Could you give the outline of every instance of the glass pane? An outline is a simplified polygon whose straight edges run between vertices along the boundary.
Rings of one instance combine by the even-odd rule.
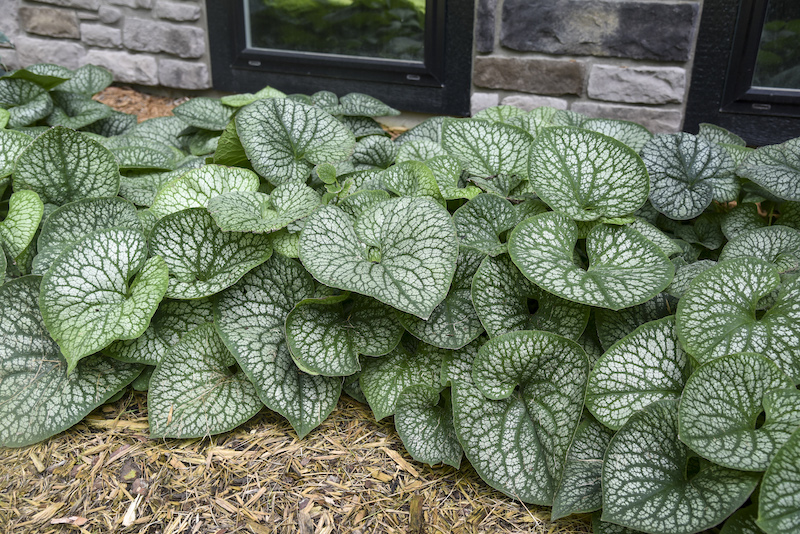
[[[248,46],[252,48],[272,49],[351,56],[420,61],[424,61],[425,0],[244,0]]]
[[[800,0],[769,0],[766,18],[761,37],[752,85],[756,87],[764,87],[794,89],[800,89]]]

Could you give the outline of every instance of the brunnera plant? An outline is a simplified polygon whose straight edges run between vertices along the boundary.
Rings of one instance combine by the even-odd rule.
[[[175,109],[175,116],[142,122],[87,102],[111,78],[101,69],[35,65],[0,79],[0,446],[21,447],[56,435],[129,387],[146,390],[152,438],[200,437],[232,430],[266,407],[286,417],[300,438],[312,431],[333,411],[342,392],[370,405],[376,419],[391,417],[409,453],[420,462],[460,466],[466,459],[489,485],[523,502],[552,506],[553,518],[593,512],[594,531],[690,534],[721,525],[722,534],[799,531],[800,527],[800,139],[753,150],[725,129],[703,124],[698,134],[652,135],[640,125],[550,109],[489,108],[470,119],[433,117],[392,140],[374,118],[397,112],[366,94],[286,95],[270,87],[256,93],[190,100]]]

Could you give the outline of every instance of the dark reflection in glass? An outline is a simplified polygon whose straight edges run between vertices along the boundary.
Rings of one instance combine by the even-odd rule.
[[[423,62],[424,56],[425,0],[245,0],[248,47],[352,56],[415,61]]]
[[[756,87],[765,87],[791,89],[800,89],[800,0],[769,0],[765,22],[761,36],[752,85]]]

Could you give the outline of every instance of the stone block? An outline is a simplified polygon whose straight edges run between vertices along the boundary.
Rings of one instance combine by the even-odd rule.
[[[119,21],[122,17],[122,13],[120,9],[108,5],[104,5],[99,8],[98,14],[101,22],[108,24],[113,24]]]
[[[132,54],[121,51],[99,50],[89,50],[80,64],[92,64],[104,67],[112,72],[116,81],[146,85],[158,85],[158,66],[155,58],[146,55]]]
[[[203,56],[205,52],[205,32],[202,28],[136,18],[125,18],[123,32],[123,43],[125,47],[131,50],[146,52],[163,52],[183,58],[198,58]]]
[[[551,97],[532,95],[512,95],[502,99],[501,104],[514,106],[522,109],[528,111],[545,106],[563,110],[568,109],[568,103],[565,99]]]
[[[681,130],[683,119],[683,113],[677,109],[665,109],[587,102],[576,102],[571,105],[571,110],[595,118],[604,118],[625,120],[635,122],[644,126],[653,133],[674,133]]]
[[[553,54],[606,56],[667,61],[684,61],[689,60],[699,20],[699,2],[678,3],[667,1],[599,0],[507,0],[503,3],[501,29],[501,44],[514,50],[544,52]]]
[[[22,28],[29,33],[64,39],[80,39],[80,23],[76,11],[44,7],[32,7],[24,6],[19,8],[19,15]]]
[[[509,90],[548,95],[580,94],[583,88],[584,68],[582,63],[572,60],[530,59],[488,56],[474,58],[473,83],[480,87]]]
[[[632,103],[654,104],[681,103],[684,98],[686,86],[686,70],[679,67],[622,67],[610,65],[595,65],[591,68],[587,89],[589,97],[601,100]]]
[[[82,65],[86,52],[83,46],[77,42],[40,39],[19,35],[14,39],[19,65],[26,66],[37,63],[54,63],[71,69],[75,69]]]
[[[94,21],[99,20],[99,16],[97,13],[93,12],[81,11],[77,11],[77,15],[80,21]]]
[[[110,4],[116,5],[138,9],[152,9],[155,0],[106,0]]]
[[[204,63],[191,62],[169,59],[161,59],[159,63],[159,79],[160,85],[168,87],[184,89],[207,89],[212,87],[208,66]]]
[[[197,4],[160,0],[156,3],[154,12],[157,17],[162,19],[180,22],[200,20],[201,12],[201,8]]]
[[[495,106],[499,105],[499,95],[492,93],[475,92],[471,96],[471,115],[474,115],[480,111]]]
[[[69,7],[94,11],[98,10],[101,4],[101,0],[34,0],[35,2],[65,7]]]
[[[122,37],[121,30],[100,24],[90,24],[86,23],[81,25],[82,41],[88,45],[106,48],[120,48],[122,44]]]
[[[475,44],[477,52],[482,53],[488,53],[494,51],[497,0],[478,0],[477,5],[475,19]]]

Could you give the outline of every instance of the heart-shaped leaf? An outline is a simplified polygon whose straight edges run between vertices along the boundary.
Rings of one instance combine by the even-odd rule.
[[[604,217],[610,218],[628,215],[640,208],[647,199],[649,190],[647,169],[635,151],[617,140],[595,132],[565,127],[547,128],[537,136],[530,149],[529,178],[531,185],[541,199],[555,210],[563,213],[576,220],[591,221]]]
[[[21,447],[41,441],[75,425],[94,409],[104,403],[134,379],[141,372],[141,366],[128,364],[101,357],[90,357],[81,361],[72,373],[67,374],[68,365],[55,342],[48,336],[38,305],[40,277],[28,276],[11,280],[0,288],[0,331],[4,332],[0,340],[0,447]]]
[[[286,417],[301,438],[319,425],[335,408],[341,389],[341,379],[336,377],[313,376],[299,370],[294,363],[287,345],[284,327],[288,314],[298,302],[312,297],[314,293],[314,281],[297,262],[275,255],[249,273],[219,296],[215,304],[215,323],[222,339],[254,386],[261,401],[271,409]]]
[[[738,510],[727,519],[720,530],[719,534],[764,534],[764,531],[758,527],[757,522],[758,505],[754,503]]]
[[[73,76],[73,71],[63,66],[51,63],[39,63],[28,66],[27,68],[19,69],[3,77],[9,79],[18,79],[27,80],[35,83],[48,91],[62,84]]]
[[[469,199],[473,198],[482,192],[479,188],[473,185],[467,185],[463,178],[463,170],[458,160],[450,156],[436,156],[426,161],[426,164],[433,173],[442,197],[448,200],[460,199],[462,198]]]
[[[651,189],[650,200],[653,206],[660,212],[675,220],[686,220],[696,218],[711,204],[712,200],[725,201],[735,200],[738,193],[738,188],[734,174],[735,163],[724,149],[696,136],[684,132],[675,134],[664,134],[656,136],[646,144],[641,153],[650,175]]]
[[[15,173],[16,159],[32,141],[32,137],[22,132],[11,130],[7,130],[0,128],[0,180]]]
[[[794,379],[800,379],[800,279],[789,281],[781,286],[772,306],[765,311],[758,309],[759,300],[773,291],[780,282],[779,273],[773,265],[754,258],[741,258],[722,262],[697,276],[679,302],[676,315],[677,333],[685,350],[702,364],[720,356],[740,352],[757,352],[769,358]]]
[[[50,94],[54,104],[53,112],[46,119],[47,124],[51,126],[62,126],[77,130],[111,115],[113,109],[86,96],[73,93],[67,93],[60,91],[55,91]]]
[[[32,241],[38,229],[43,216],[44,208],[42,201],[35,192],[28,190],[21,190],[13,193],[8,200],[8,212],[4,220],[0,222],[0,246],[8,252],[11,258],[15,260],[19,258]]]
[[[219,99],[204,97],[195,97],[181,104],[173,109],[173,114],[181,119],[190,126],[206,130],[219,131],[223,131],[233,116],[234,108],[226,105]]]
[[[593,315],[599,339],[604,349],[608,349],[615,343],[628,335],[640,326],[646,323],[675,314],[677,301],[665,292],[657,295],[652,299],[642,304],[616,311],[604,309],[596,309]]]
[[[355,142],[353,134],[341,123],[327,113],[315,107],[286,99],[258,100],[236,114],[236,128],[245,151],[255,170],[276,185],[293,180],[305,180],[315,165],[326,162],[333,163],[344,160],[351,155]]]
[[[696,276],[716,265],[716,262],[709,260],[702,260],[687,264],[682,258],[676,258],[673,262],[676,266],[676,273],[671,284],[665,289],[665,293],[675,298],[680,298],[690,286]]]
[[[137,125],[137,119],[136,115],[120,112],[112,109],[111,114],[82,128],[83,132],[93,133],[105,137],[121,136],[130,132]]]
[[[445,119],[442,128],[442,145],[448,153],[457,159],[469,173],[484,178],[494,177],[501,175],[527,177],[527,150],[532,141],[532,137],[522,129],[507,124],[477,119]]]
[[[555,493],[561,480],[568,450],[580,419],[589,364],[584,352],[576,343],[551,333],[539,331],[510,332],[489,340],[481,347],[473,365],[472,376],[474,385],[456,380],[452,388],[452,398],[455,429],[466,456],[484,481],[493,487],[519,500],[537,504],[552,505]]]
[[[511,124],[519,127],[526,131],[534,137],[536,137],[546,128],[553,126],[553,119],[557,111],[555,108],[544,106],[534,109],[528,113],[511,118]]]
[[[173,437],[178,438],[202,437],[226,432],[244,423],[260,411],[262,405],[253,386],[241,371],[233,373],[230,368],[236,363],[211,324],[199,326],[182,337],[165,356],[151,376],[148,392],[148,417],[151,438]]]
[[[441,144],[442,132],[442,127],[445,117],[441,116],[437,116],[429,118],[398,136],[396,140],[396,144],[402,145],[410,141],[418,139],[427,139]]]
[[[744,203],[736,206],[723,217],[721,224],[721,229],[726,238],[730,240],[744,232],[767,226],[767,222],[759,213],[758,205],[754,203]]]
[[[789,439],[777,453],[764,474],[759,496],[758,518],[757,523],[767,534],[779,534],[797,531],[800,526],[800,476],[798,468],[800,464],[800,430],[796,430]]]
[[[214,222],[210,214],[204,208],[192,208],[168,215],[159,220],[150,235],[151,255],[161,256],[169,267],[169,287],[165,296],[175,299],[194,299],[210,296],[234,284],[246,273],[269,258],[272,253],[269,238],[265,235],[222,231]]]
[[[614,430],[620,429],[633,414],[654,402],[665,399],[678,400],[691,370],[690,358],[681,347],[675,333],[675,317],[666,317],[643,325],[613,345],[596,362],[588,381],[586,406],[600,423]]]
[[[446,210],[431,199],[402,197],[379,203],[363,214],[355,221],[342,210],[333,206],[323,207],[309,217],[300,238],[300,257],[304,265],[315,278],[326,285],[371,296],[402,311],[427,319],[436,307],[447,295],[455,270],[458,248],[454,224]]]
[[[385,169],[394,163],[398,153],[399,147],[396,146],[391,139],[382,135],[374,135],[363,138],[356,143],[352,157],[352,161],[356,169],[369,169],[376,168]]]
[[[800,201],[800,137],[775,145],[763,146],[748,154],[742,163],[737,169],[737,174],[754,182],[773,194],[785,200]]]
[[[681,247],[676,244],[673,239],[668,236],[654,225],[637,216],[629,226],[640,233],[649,240],[656,244],[668,256],[672,256],[682,253]]]
[[[286,94],[269,86],[267,86],[255,93],[247,93],[223,96],[220,100],[225,105],[235,108],[239,108],[261,99],[276,98],[285,98]]]
[[[396,430],[409,454],[417,461],[433,465],[442,463],[459,469],[463,452],[456,436],[453,424],[452,408],[447,390],[440,392],[440,388],[433,388],[426,385],[416,385],[405,388],[397,400],[394,419]]]
[[[754,257],[775,265],[780,273],[794,271],[800,268],[800,232],[784,226],[777,225],[769,227],[759,228],[747,231],[730,240],[721,251],[718,261],[746,257]]]
[[[640,153],[642,149],[653,136],[645,127],[637,123],[622,120],[606,119],[599,118],[585,120],[581,127],[588,130],[594,131],[615,139],[632,148],[635,152]]]
[[[459,349],[478,337],[483,331],[483,327],[473,306],[471,295],[472,280],[484,256],[477,252],[465,249],[459,253],[456,269],[450,290],[445,298],[433,311],[428,319],[424,320],[410,314],[398,312],[399,319],[405,329],[420,340],[437,347],[448,349]]]
[[[420,161],[424,162],[435,157],[446,156],[448,155],[447,151],[438,143],[429,139],[422,138],[409,141],[400,146],[396,159],[397,163],[408,161]]]
[[[679,411],[679,431],[681,440],[695,452],[719,465],[745,471],[764,471],[778,449],[787,441],[794,430],[800,427],[800,391],[795,390],[792,379],[777,368],[774,363],[755,353],[740,353],[715,359],[697,369],[688,380],[681,399]],[[757,428],[757,420],[763,409],[766,413],[765,421]]]
[[[699,123],[699,130],[697,136],[713,143],[724,145],[733,145],[746,146],[746,142],[742,138],[726,129],[716,125],[707,123]]]
[[[254,172],[241,168],[216,165],[205,165],[200,168],[191,170],[164,186],[154,198],[150,209],[158,218],[189,208],[205,208],[210,199],[223,194],[233,192],[254,192],[258,190],[260,183],[259,177]]]
[[[258,192],[228,192],[211,198],[208,202],[208,210],[222,231],[268,233],[283,228],[293,222],[309,215],[321,205],[321,198],[318,193],[303,183],[297,182],[288,182],[278,186],[268,195]]]
[[[590,308],[581,304],[562,299],[543,290],[526,278],[505,254],[494,258],[488,257],[483,261],[474,278],[472,288],[472,298],[476,312],[490,337],[495,337],[505,333],[517,330],[544,330],[559,334],[570,339],[577,339],[585,329],[589,318]]]
[[[517,212],[509,201],[499,196],[488,194],[479,194],[457,209],[453,214],[453,219],[461,245],[471,248],[493,257],[506,251],[506,244],[501,241],[499,236],[505,232],[512,229],[518,222]]]
[[[89,97],[107,88],[113,81],[113,75],[108,69],[94,65],[88,64],[82,66],[71,73],[71,78],[58,86],[59,91],[75,93]]]
[[[30,125],[48,116],[53,111],[53,103],[48,92],[37,84],[27,80],[20,79],[2,78],[0,82],[0,107],[4,108],[9,111],[8,127],[17,128]]]
[[[425,164],[417,161],[410,161],[394,165],[381,174],[381,180],[386,188],[399,196],[416,197],[429,197],[435,200],[440,204],[445,204],[433,173]]]
[[[286,337],[293,358],[298,367],[308,373],[329,376],[347,376],[360,371],[359,355],[380,356],[388,353],[397,346],[403,333],[403,327],[396,319],[391,308],[372,299],[358,295],[348,299],[346,294],[331,297],[308,299],[299,302],[286,318]]]
[[[101,198],[80,200],[66,204],[53,211],[44,222],[37,243],[38,254],[34,259],[34,274],[44,274],[53,262],[62,252],[88,235],[98,230],[122,227],[142,231],[142,225],[134,205],[126,200],[116,197]]]
[[[191,301],[177,301],[165,299],[161,302],[148,327],[142,335],[132,340],[116,341],[104,349],[104,353],[123,361],[146,364],[152,366],[160,364],[168,352],[180,339],[184,334],[203,324],[213,322],[212,302],[208,299],[198,299]]]
[[[59,205],[78,200],[94,197],[115,196],[119,189],[120,175],[114,156],[100,144],[79,133],[57,125],[34,140],[18,157],[13,182],[15,190],[30,189],[38,193],[43,202]]]
[[[691,452],[678,438],[677,400],[667,400],[654,403],[633,415],[612,439],[606,454],[602,473],[603,493],[603,520],[654,534],[692,534],[715,526],[741,506],[756,487],[760,476],[756,474],[733,470],[705,462],[700,463],[699,470],[691,468]]]
[[[357,140],[368,136],[376,135],[387,136],[387,133],[376,120],[370,117],[360,116],[343,116],[339,118],[344,125],[352,132]]]
[[[578,227],[570,218],[555,212],[549,212],[526,219],[513,230],[509,239],[509,253],[513,261],[526,277],[547,291],[571,301],[616,310],[642,303],[652,298],[669,285],[674,273],[674,267],[660,248],[634,230],[623,226],[598,225],[591,229],[586,239],[586,247],[589,265],[586,269],[574,262],[575,246],[578,240]]]
[[[68,372],[74,370],[78,360],[102,349],[116,339],[135,339],[145,331],[167,289],[168,279],[167,266],[160,257],[147,258],[147,242],[140,231],[123,228],[113,228],[92,233],[66,250],[56,258],[42,280],[39,302],[44,322],[48,331],[58,344],[68,363]]]
[[[512,124],[515,118],[526,115],[526,111],[517,107],[509,105],[499,105],[486,108],[473,115],[472,118],[486,120],[496,122],[502,122]]]
[[[349,93],[338,99],[338,106],[330,108],[329,112],[334,115],[357,116],[375,117],[386,116],[395,116],[400,114],[399,111],[385,104],[375,97],[361,93]]]
[[[171,116],[167,117],[157,117],[145,120],[135,126],[126,137],[149,141],[153,142],[157,145],[161,145],[167,147],[181,148],[182,144],[178,137],[187,125],[183,120],[176,116]]]

